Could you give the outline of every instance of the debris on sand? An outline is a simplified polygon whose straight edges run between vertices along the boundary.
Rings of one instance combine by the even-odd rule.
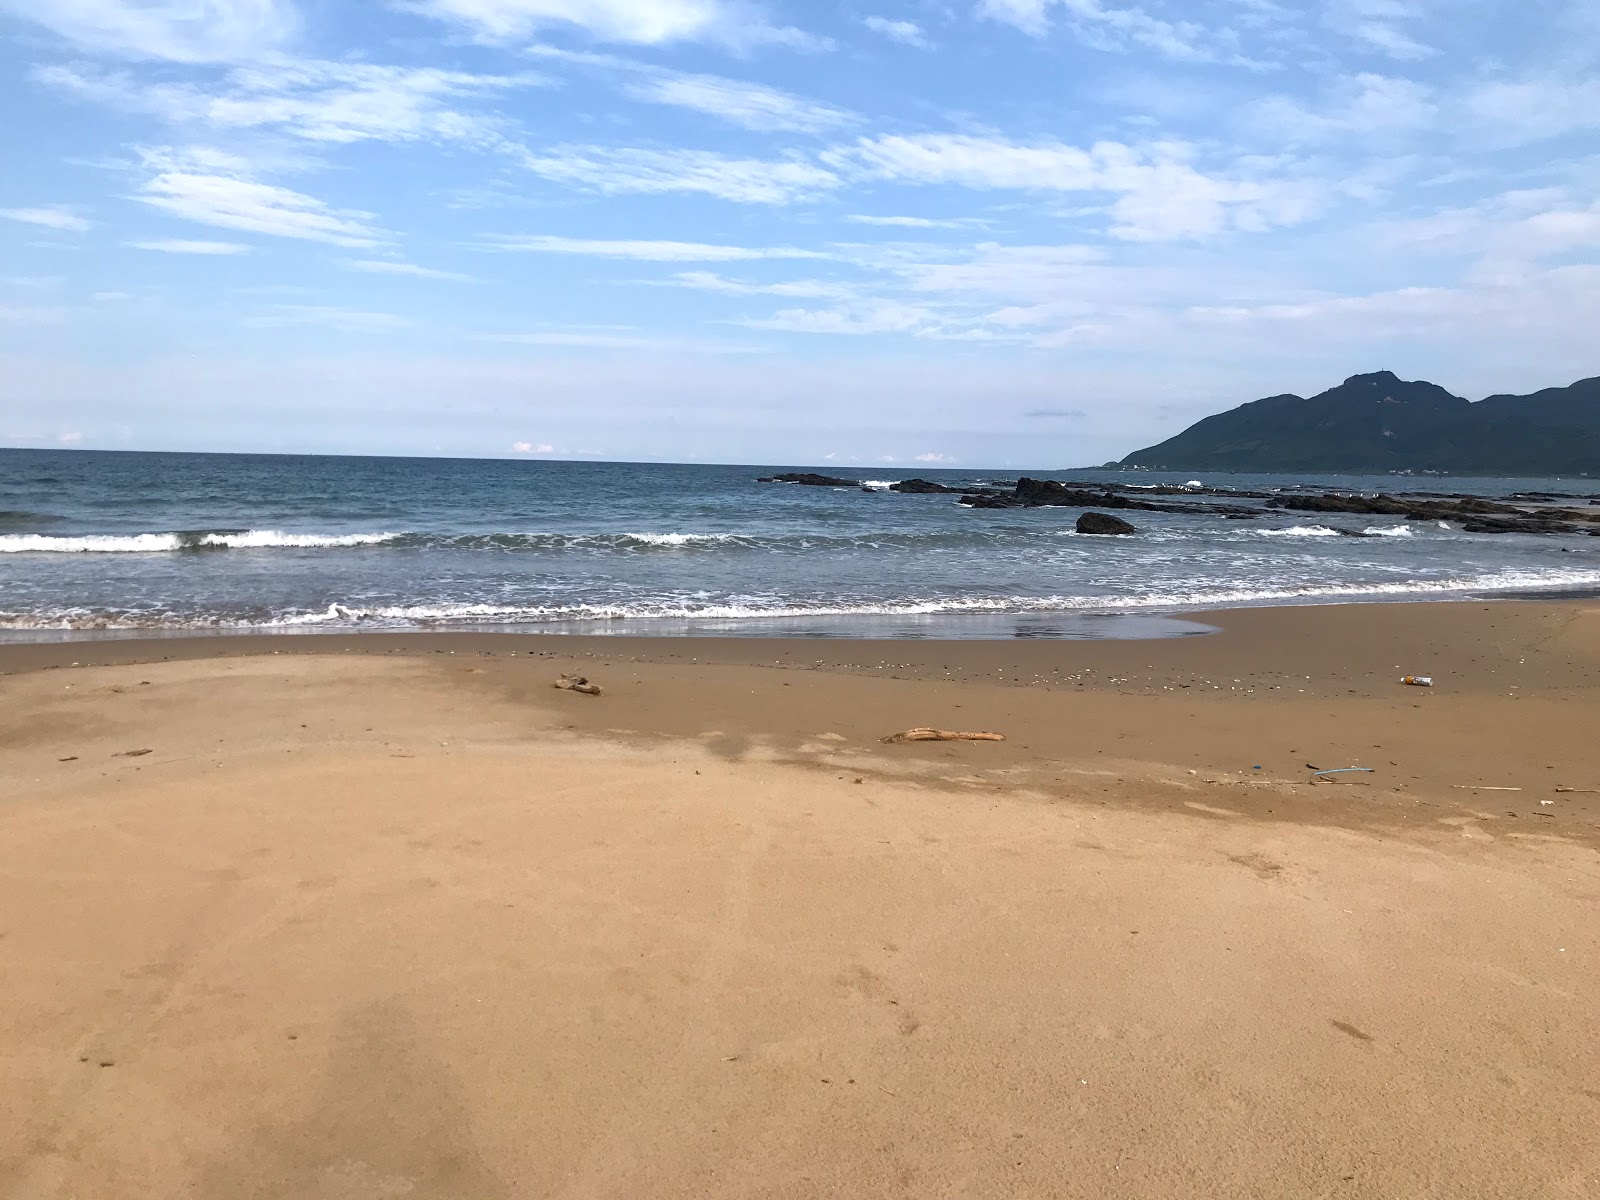
[[[918,727],[884,737],[881,741],[887,744],[893,744],[918,741],[972,741],[1001,742],[1006,740],[1005,735],[991,732],[974,732],[941,730],[927,727]]]
[[[602,694],[602,689],[597,685],[592,683],[584,676],[569,674],[562,674],[553,686],[559,689],[572,691],[588,695],[598,696]]]

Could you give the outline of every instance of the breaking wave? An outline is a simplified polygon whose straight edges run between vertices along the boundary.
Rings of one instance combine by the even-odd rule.
[[[155,533],[124,535],[50,536],[38,534],[0,535],[0,553],[165,553],[188,550],[220,549],[329,548],[375,545],[396,540],[400,535],[389,533],[334,535],[288,533],[270,530],[251,530],[236,532]]]
[[[1196,609],[1388,599],[1397,600],[1600,589],[1600,570],[1510,570],[1444,580],[1151,591],[1143,594],[909,598],[899,600],[796,603],[752,601],[745,597],[686,601],[677,597],[604,604],[514,604],[481,602],[375,605],[335,603],[322,610],[258,615],[91,612],[81,609],[29,614],[0,614],[0,630],[146,630],[159,629],[236,630],[420,629],[471,626],[540,626],[621,622],[777,622],[809,618],[862,618],[927,616],[1072,614]]]

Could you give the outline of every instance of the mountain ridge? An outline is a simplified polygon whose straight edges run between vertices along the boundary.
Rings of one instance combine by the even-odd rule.
[[[1262,398],[1205,418],[1161,443],[1134,452],[1113,465],[1179,470],[1377,472],[1544,476],[1600,473],[1600,375],[1525,395],[1496,394],[1474,403],[1428,381],[1406,381],[1384,370],[1351,376],[1337,386],[1307,398],[1288,393]]]

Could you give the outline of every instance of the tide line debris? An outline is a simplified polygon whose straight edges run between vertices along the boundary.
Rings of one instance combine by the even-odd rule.
[[[593,696],[598,696],[602,694],[602,689],[596,684],[590,682],[586,676],[570,674],[562,674],[557,680],[553,686],[558,689],[567,690]]]
[[[883,737],[881,741],[887,744],[893,744],[920,741],[969,741],[1002,742],[1006,740],[1005,735],[992,732],[949,731],[926,727],[918,727]]]

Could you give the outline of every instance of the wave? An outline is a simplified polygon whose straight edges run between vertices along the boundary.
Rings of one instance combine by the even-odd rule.
[[[1403,524],[1394,526],[1378,526],[1368,527],[1362,531],[1365,536],[1397,537],[1406,538],[1414,536],[1412,528],[1408,525]]]
[[[374,545],[394,541],[402,535],[388,533],[334,535],[289,533],[272,530],[250,530],[235,532],[154,533],[119,535],[52,536],[37,534],[0,535],[0,553],[167,553],[189,550],[291,548],[338,548]]]
[[[1508,570],[1451,579],[1152,591],[1138,595],[960,596],[765,603],[733,598],[686,602],[679,598],[642,598],[628,602],[520,605],[469,601],[380,605],[333,603],[325,609],[249,617],[216,613],[94,613],[79,609],[23,614],[0,614],[0,630],[123,630],[198,629],[222,631],[364,628],[387,629],[504,626],[598,625],[609,622],[781,622],[812,618],[958,617],[966,614],[1031,615],[1201,610],[1216,608],[1389,599],[1394,600],[1600,589],[1600,570]]]
[[[1258,536],[1275,537],[1336,537],[1343,536],[1338,529],[1320,525],[1296,526],[1279,529],[1259,529],[1254,531]]]

